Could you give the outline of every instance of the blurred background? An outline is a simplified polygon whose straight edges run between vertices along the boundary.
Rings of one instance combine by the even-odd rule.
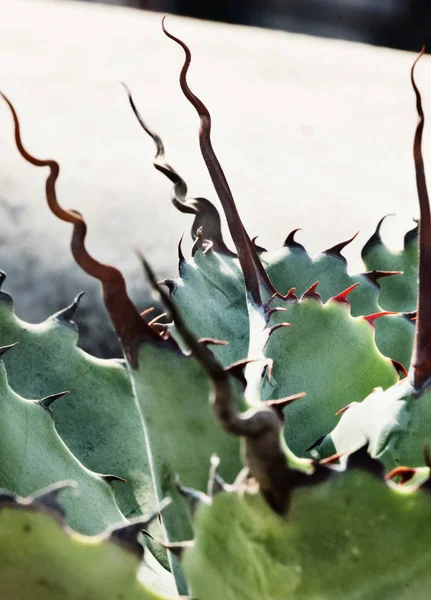
[[[205,0],[201,3],[194,0],[104,0],[105,4],[115,4],[222,22],[263,27],[313,35],[357,41],[375,45],[408,50],[417,50],[422,43],[429,44],[431,40],[431,0],[250,0],[246,1],[214,0]]]

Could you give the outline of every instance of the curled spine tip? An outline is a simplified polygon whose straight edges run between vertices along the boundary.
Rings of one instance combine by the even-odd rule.
[[[408,373],[406,369],[402,363],[393,359],[391,359],[392,364],[394,367],[399,376],[404,375],[402,376],[407,377],[408,375]]]
[[[391,311],[382,311],[380,312],[375,313],[368,315],[366,315],[359,318],[361,318],[366,321],[373,327],[374,327],[374,323],[376,319],[389,315],[394,315],[398,313]]]
[[[185,96],[195,109],[198,114],[200,121],[199,137],[201,152],[214,186],[223,208],[231,235],[235,245],[247,289],[254,303],[258,306],[262,306],[262,291],[272,294],[276,291],[272,285],[253,244],[245,229],[237,209],[229,186],[222,168],[212,146],[211,137],[211,116],[206,106],[191,90],[187,81],[187,75],[191,60],[191,53],[189,48],[183,41],[176,37],[167,30],[165,24],[165,17],[162,21],[162,28],[165,35],[181,46],[185,54],[185,58],[180,75],[180,86]]]
[[[372,236],[368,240],[363,247],[361,253],[362,258],[366,257],[367,252],[377,245],[381,245],[382,243],[381,235],[380,233],[381,227],[386,218],[396,215],[393,212],[382,217],[378,223],[376,228]]]
[[[268,338],[276,331],[279,329],[292,326],[291,325],[291,324],[287,322],[281,322],[283,323],[279,323],[269,328],[268,329]]]
[[[407,232],[404,237],[404,249],[407,249],[409,246],[411,244],[417,240],[419,235],[419,221],[415,219],[416,225],[414,228],[408,231]]]
[[[431,374],[431,281],[429,275],[431,268],[431,218],[429,201],[422,150],[422,140],[425,118],[422,103],[421,95],[415,81],[415,67],[425,51],[425,46],[421,51],[413,64],[411,71],[411,82],[415,94],[418,119],[414,137],[413,150],[416,180],[420,211],[419,232],[419,285],[416,328],[411,362],[412,370],[413,384],[416,389],[421,389]]]
[[[322,302],[321,296],[316,291],[317,286],[319,285],[319,281],[317,281],[308,288],[302,295],[300,299],[300,301],[302,301],[306,299],[313,299]]]
[[[401,271],[388,271],[375,270],[367,272],[360,274],[364,277],[374,285],[380,288],[378,280],[381,278],[387,277],[395,275],[400,275],[404,273]]]
[[[302,231],[302,228],[297,228],[292,231],[289,234],[285,240],[283,245],[284,247],[288,247],[290,249],[295,249],[300,250],[305,252],[305,247],[294,239],[295,235],[298,231]]]
[[[0,358],[2,358],[4,354],[14,347],[18,345],[19,343],[20,342],[15,342],[15,343],[7,345],[0,347]]]
[[[99,262],[88,253],[85,244],[87,232],[87,225],[81,214],[77,211],[72,209],[63,209],[58,202],[56,192],[56,183],[60,170],[59,164],[53,160],[47,159],[42,160],[33,156],[24,148],[21,137],[19,120],[14,107],[7,97],[0,92],[9,107],[13,117],[15,141],[18,151],[25,160],[36,167],[48,167],[50,171],[46,181],[46,196],[48,205],[53,214],[60,219],[73,225],[71,248],[75,261],[85,272],[99,280],[102,285],[105,304],[128,357],[133,367],[137,365],[137,349],[141,340],[148,337],[153,338],[156,334],[141,318],[136,308],[128,296],[124,278],[119,270],[111,266]]]
[[[195,219],[192,227],[192,237],[195,238],[197,229],[202,225],[204,226],[205,236],[213,242],[215,249],[229,255],[234,255],[227,247],[224,242],[222,234],[220,217],[217,210],[212,203],[204,198],[199,198],[187,199],[187,194],[188,190],[186,182],[176,171],[172,166],[165,162],[165,152],[164,145],[161,138],[146,124],[137,108],[130,91],[124,83],[123,85],[126,90],[131,107],[138,122],[145,132],[151,137],[155,144],[156,148],[156,153],[153,162],[153,166],[173,183],[171,199],[174,206],[182,213],[195,215]]]
[[[330,298],[328,302],[335,302],[347,304],[349,305],[350,304],[348,298],[349,294],[359,285],[359,282],[357,282],[335,296],[331,298]]]
[[[341,253],[343,249],[355,239],[359,233],[360,232],[356,232],[352,237],[345,241],[339,243],[328,249],[323,251],[322,254],[333,256],[343,261],[343,262],[347,262],[345,258]]]
[[[280,439],[282,424],[276,413],[269,408],[264,407],[241,414],[236,411],[233,401],[229,375],[206,346],[198,343],[195,337],[186,325],[177,308],[166,291],[159,285],[151,268],[142,256],[142,263],[148,278],[154,288],[161,296],[175,324],[177,330],[195,358],[202,366],[207,373],[212,383],[210,402],[214,412],[220,424],[228,433],[245,438],[247,448],[246,456],[253,455],[252,474],[260,484],[262,492],[269,503],[276,512],[283,513],[287,508],[289,497],[285,475],[289,470],[286,464],[285,450],[281,445]]]

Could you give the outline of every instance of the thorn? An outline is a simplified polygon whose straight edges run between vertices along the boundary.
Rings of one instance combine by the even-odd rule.
[[[328,302],[333,302],[344,303],[350,305],[349,301],[347,299],[348,295],[359,285],[359,282],[357,282],[335,296],[331,298],[330,298]]]
[[[338,462],[340,458],[341,458],[347,455],[347,452],[340,452],[323,459],[322,459],[316,462],[320,465],[330,465]]]
[[[150,313],[155,310],[155,307],[149,307],[140,313],[140,316],[143,317],[144,317]]]
[[[158,322],[161,319],[167,316],[167,314],[168,313],[164,312],[155,317],[150,321],[148,323],[149,326],[151,326]]]
[[[229,342],[212,338],[207,337],[203,337],[198,340],[198,343],[202,344],[206,346],[213,345],[220,346],[224,346],[229,345]]]
[[[311,452],[309,451],[313,450],[319,446],[325,438],[327,436],[321,436],[308,448],[307,447],[306,452]]]
[[[102,474],[100,475],[103,480],[110,485],[113,481],[119,481],[125,483],[127,483],[127,480],[123,478],[116,475],[110,474]]]
[[[288,247],[290,249],[294,249],[301,250],[305,252],[305,247],[294,239],[295,234],[299,231],[302,231],[302,228],[297,228],[290,232],[286,239],[285,240],[283,245],[284,247]]]
[[[294,293],[296,289],[295,287],[292,287],[284,297],[283,295],[283,300],[292,301],[298,301],[298,299],[295,293]]]
[[[255,248],[255,249],[258,253],[267,252],[267,249],[263,248],[265,247],[259,246],[256,242],[256,241],[259,236],[256,236],[251,240]]]
[[[244,372],[247,365],[253,362],[256,362],[255,359],[243,359],[231,364],[224,368],[225,372],[234,377],[241,382],[245,389],[246,385],[247,387],[247,383]]]
[[[404,239],[404,249],[407,249],[409,245],[417,240],[419,235],[419,221],[415,218],[416,226],[411,230],[410,230],[405,234]]]
[[[397,216],[393,213],[390,213],[381,218],[377,225],[374,233],[365,244],[362,249],[361,254],[362,258],[365,258],[367,252],[377,245],[382,244],[382,238],[381,240],[380,230],[383,223],[386,218],[392,216]]]
[[[77,482],[70,480],[66,480],[64,481],[55,483],[39,491],[31,497],[31,504],[44,507],[54,511],[56,513],[62,518],[66,517],[66,512],[58,502],[58,497],[61,492],[69,488],[76,489],[78,486]]]
[[[359,233],[359,230],[358,232],[354,234],[351,238],[345,241],[339,243],[328,249],[323,251],[322,254],[333,256],[334,256],[339,259],[346,263],[347,262],[345,258],[341,253],[342,250],[356,238]]]
[[[373,328],[375,320],[381,317],[388,315],[393,315],[398,313],[391,311],[383,311],[381,312],[380,312],[364,316],[362,316],[362,320],[363,319],[369,323]]]
[[[302,295],[300,299],[300,301],[302,301],[308,298],[316,300],[322,302],[321,296],[316,292],[316,289],[319,283],[319,281],[317,281],[306,290]]]
[[[413,478],[416,473],[416,469],[402,466],[395,468],[386,475],[385,478],[386,481],[391,481],[395,478],[400,478],[400,481],[397,482],[398,484],[403,485],[407,483]]]
[[[391,361],[395,369],[400,376],[403,375],[406,377],[408,377],[408,373],[402,363],[393,359],[391,359]]]
[[[141,560],[144,553],[144,548],[138,541],[138,537],[141,532],[146,530],[149,526],[171,502],[170,498],[165,498],[160,504],[159,508],[150,514],[148,517],[144,516],[132,519],[127,523],[111,529],[109,533],[109,539],[124,546],[129,550],[137,555]]]
[[[5,353],[12,348],[19,344],[19,342],[15,342],[15,343],[8,345],[0,347],[0,358],[2,358]]]
[[[193,540],[182,542],[160,542],[160,545],[164,548],[168,550],[174,555],[180,559],[181,559],[183,553],[187,548],[191,548],[193,545]]]
[[[85,292],[80,292],[75,298],[71,304],[65,308],[52,315],[52,318],[67,324],[71,324],[79,306],[80,300],[84,296]]]
[[[349,404],[342,408],[336,412],[335,411],[335,416],[338,416],[342,414],[348,410],[352,405],[354,403],[349,403]]]
[[[53,402],[59,398],[64,396],[70,393],[69,391],[65,391],[45,397],[43,399],[36,401],[39,404],[53,416],[52,410],[50,407]]]
[[[380,288],[380,286],[377,279],[390,276],[395,275],[399,275],[403,274],[403,271],[386,271],[374,270],[372,271],[366,272],[361,274],[362,276],[366,278],[373,284]]]
[[[6,278],[6,273],[0,270],[0,290],[2,286],[2,285],[4,282]]]
[[[167,278],[159,282],[159,285],[163,285],[167,287],[169,291],[170,295],[174,294],[177,288],[177,284],[174,280]]]
[[[264,402],[265,405],[273,409],[284,423],[284,408],[289,404],[306,396],[306,392],[302,392],[297,394],[296,394],[283,398],[275,400],[269,400]]]
[[[262,372],[261,379],[262,377],[262,380],[267,372],[269,384],[270,383],[272,382],[273,368],[274,363],[271,358],[267,358]]]
[[[180,238],[178,245],[178,272],[181,277],[181,270],[182,266],[186,261],[184,255],[182,251],[182,243],[184,236],[184,232],[183,232]]]
[[[414,324],[417,319],[417,311],[413,311],[409,312],[401,313],[404,318],[410,322]]]
[[[281,328],[288,327],[292,325],[289,323],[283,322],[278,324],[277,324],[269,328],[268,333],[268,338],[277,330]]]
[[[191,513],[192,517],[193,517],[199,505],[204,504],[208,504],[209,500],[208,496],[201,491],[186,487],[182,486],[180,482],[178,474],[175,479],[175,485],[177,490],[180,494],[186,501]]]

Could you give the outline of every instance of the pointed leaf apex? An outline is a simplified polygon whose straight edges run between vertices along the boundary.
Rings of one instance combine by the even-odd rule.
[[[322,254],[324,254],[337,257],[337,258],[342,260],[343,262],[347,262],[346,261],[345,257],[341,254],[342,250],[356,238],[359,233],[360,232],[356,232],[351,238],[345,241],[339,243],[328,249],[323,251]]]
[[[364,316],[361,318],[363,319],[369,323],[373,328],[375,320],[381,317],[388,315],[394,315],[398,313],[391,311],[382,311],[376,313]]]
[[[317,286],[319,285],[319,281],[317,281],[306,290],[303,294],[300,299],[300,301],[302,301],[306,299],[313,299],[321,302],[322,301],[321,297],[316,291]]]
[[[341,303],[350,304],[347,298],[350,293],[359,285],[359,281],[335,296],[331,298],[330,298],[328,302],[336,302]]]
[[[284,247],[288,247],[290,249],[294,249],[301,250],[305,252],[305,247],[294,239],[295,235],[298,231],[302,231],[302,228],[297,228],[292,231],[289,234],[285,240],[283,245]]]

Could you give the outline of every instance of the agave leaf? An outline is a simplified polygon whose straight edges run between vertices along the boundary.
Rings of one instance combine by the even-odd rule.
[[[157,587],[166,587],[165,583],[147,566],[143,569],[148,584],[141,583],[137,573],[142,570],[140,545],[130,536],[126,536],[124,529],[112,529],[93,537],[85,537],[64,526],[61,508],[51,498],[48,504],[40,495],[33,498],[18,498],[8,493],[0,493],[0,596],[5,599],[24,600],[80,600],[85,597],[94,600],[167,600],[168,596],[162,595],[152,590]],[[41,494],[46,496],[51,494],[50,490],[42,490]],[[146,523],[142,522],[141,527],[145,529]]]

